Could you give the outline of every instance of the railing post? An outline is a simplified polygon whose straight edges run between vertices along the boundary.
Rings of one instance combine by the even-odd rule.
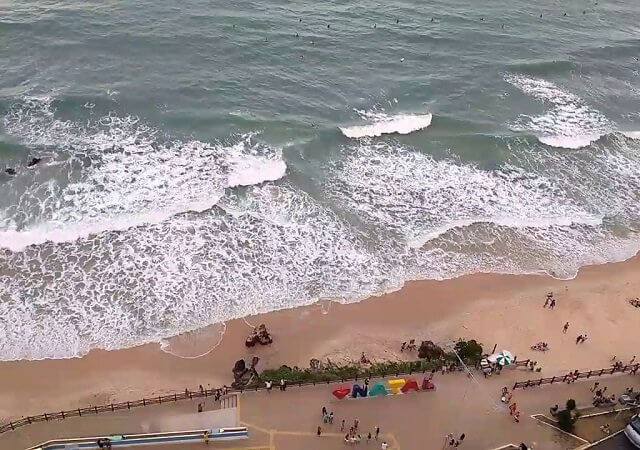
[[[550,382],[550,384],[553,384],[555,380],[555,378],[557,377],[553,376]]]
[[[127,409],[130,409],[130,403],[131,402],[127,401]]]
[[[146,399],[144,398],[142,399],[143,403],[143,406],[146,406]]]
[[[48,421],[48,418],[47,413],[44,413],[45,421]]]
[[[159,403],[161,404],[162,403],[162,399],[160,395],[158,398]]]
[[[65,415],[64,411],[61,411],[62,418],[65,419]]]
[[[95,414],[98,414],[97,407],[98,406],[94,406]]]
[[[113,403],[109,406],[111,406],[111,411],[113,412],[114,411],[114,407]]]
[[[9,424],[12,430],[15,430],[13,423],[14,422],[10,422]]]
[[[174,402],[177,401],[177,395],[178,394],[174,393]]]
[[[601,369],[600,372],[599,376],[602,376],[604,372],[604,369]]]
[[[30,416],[27,416],[27,420],[30,425],[32,423],[31,418]]]

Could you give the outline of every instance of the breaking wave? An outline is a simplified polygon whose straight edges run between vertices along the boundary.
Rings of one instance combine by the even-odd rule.
[[[204,211],[216,204],[228,188],[253,185],[282,178],[287,170],[280,150],[260,144],[253,133],[233,138],[231,143],[208,143],[193,139],[188,140],[172,138],[147,125],[137,117],[108,115],[86,124],[57,119],[52,97],[36,98],[31,97],[13,106],[3,120],[7,132],[45,157],[58,160],[54,170],[49,166],[46,182],[29,171],[21,172],[15,181],[27,186],[22,192],[16,192],[10,206],[0,213],[0,246],[17,251],[29,245],[50,241],[64,242],[110,230],[121,230],[149,223],[159,223],[174,215],[190,211]],[[55,154],[46,150],[52,147],[58,150]]]
[[[427,128],[431,125],[432,118],[432,114],[404,114],[388,115],[383,112],[374,112],[358,111],[359,115],[369,123],[362,125],[357,125],[346,127],[340,127],[342,134],[349,138],[379,137],[384,134],[407,134]]]
[[[543,144],[558,148],[577,149],[589,146],[606,134],[613,131],[613,125],[603,114],[589,106],[579,97],[563,90],[554,83],[538,78],[530,77],[518,74],[507,74],[504,79],[525,94],[533,97],[550,107],[547,112],[540,116],[522,115],[512,124],[512,128],[521,131],[533,131]]]

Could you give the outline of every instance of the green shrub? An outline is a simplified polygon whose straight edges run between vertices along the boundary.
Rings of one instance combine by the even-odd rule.
[[[478,362],[482,359],[483,350],[482,345],[475,340],[471,340],[467,341],[463,340],[459,340],[455,345],[455,350],[462,360],[468,363],[472,363],[474,364]]]

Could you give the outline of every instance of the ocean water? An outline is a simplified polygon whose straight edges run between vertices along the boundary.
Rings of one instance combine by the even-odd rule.
[[[62,358],[83,355],[92,348],[116,349],[154,341],[236,317],[311,303],[319,299],[353,301],[399,288],[409,279],[443,279],[474,272],[543,273],[570,279],[582,265],[627,259],[640,248],[640,4],[632,0],[448,1],[347,2],[158,0],[89,2],[65,0],[0,1],[0,360]],[[42,161],[28,168],[31,157]]]

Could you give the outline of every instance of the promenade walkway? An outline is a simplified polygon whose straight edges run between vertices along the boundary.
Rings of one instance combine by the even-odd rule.
[[[464,449],[494,449],[508,443],[526,442],[538,449],[567,450],[577,448],[581,443],[531,418],[532,414],[547,413],[550,405],[565,403],[568,398],[574,398],[578,404],[589,404],[593,379],[516,391],[514,397],[522,414],[520,423],[515,423],[499,400],[499,392],[503,386],[510,386],[524,375],[520,370],[505,370],[501,376],[471,379],[462,373],[436,375],[437,390],[433,392],[414,392],[403,395],[360,399],[337,400],[330,394],[332,386],[322,385],[299,388],[292,387],[285,392],[271,391],[247,392],[240,395],[237,408],[231,408],[235,423],[249,427],[250,439],[242,441],[219,443],[212,447],[239,450],[321,450],[344,449],[344,432],[340,432],[341,421],[345,419],[347,431],[355,419],[359,420],[363,441],[358,448],[380,449],[381,440],[387,440],[390,450],[442,449],[446,433],[465,434]],[[196,413],[201,399],[102,414],[91,417],[77,417],[54,422],[33,424],[0,436],[0,449],[20,450],[54,438],[193,429],[192,421],[201,420],[209,421],[220,406],[211,399],[205,400],[205,413]],[[618,393],[628,386],[638,387],[640,376],[617,375],[600,381],[612,393]],[[205,443],[194,443],[145,447],[152,448],[189,450],[206,448]],[[381,429],[380,441],[367,445],[364,437],[378,425]],[[322,406],[335,413],[334,425],[323,424],[321,418]],[[315,435],[318,424],[324,429],[321,436]]]

